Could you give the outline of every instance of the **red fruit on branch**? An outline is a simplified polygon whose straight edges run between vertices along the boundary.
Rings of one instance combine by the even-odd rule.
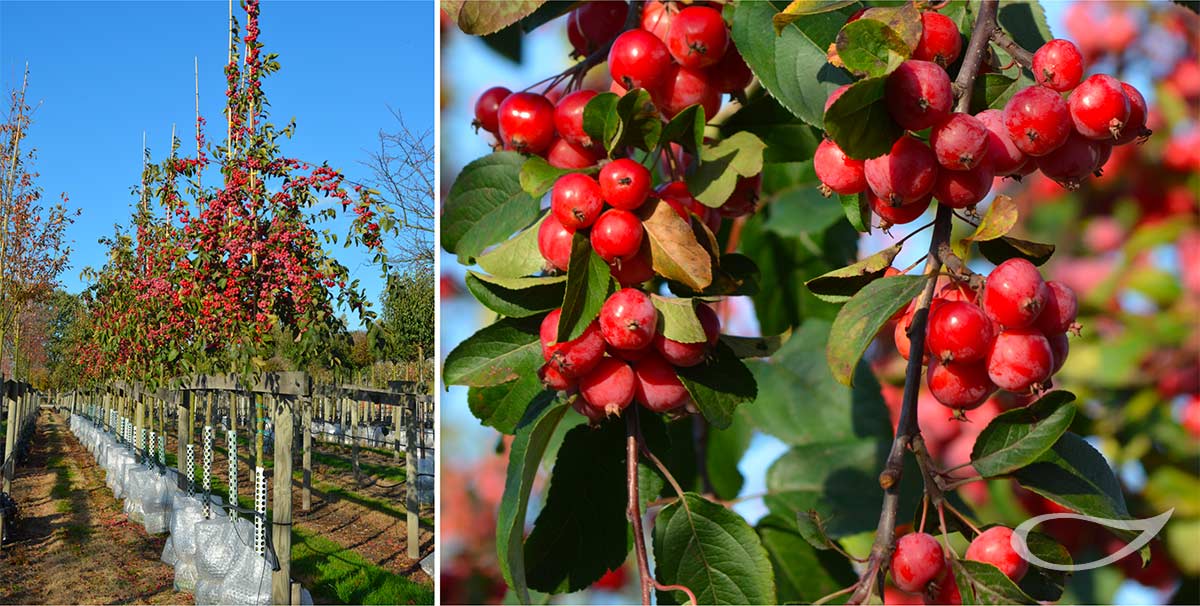
[[[1130,103],[1119,80],[1104,74],[1093,74],[1072,91],[1068,99],[1069,111],[1076,130],[1082,135],[1091,139],[1113,141],[1118,140],[1130,114]]]
[[[1050,292],[1036,266],[1024,259],[1015,258],[1004,262],[995,268],[988,277],[984,290],[983,307],[988,316],[1006,329],[1023,328],[1031,325],[1046,306]]]
[[[654,97],[654,99],[665,117],[669,120],[688,107],[699,104],[702,108],[707,121],[717,115],[721,104],[720,90],[713,86],[706,71],[696,68],[679,65],[671,67]]]
[[[894,206],[876,195],[868,188],[864,193],[867,198],[867,202],[873,213],[879,217],[889,226],[907,224],[913,222],[925,213],[932,199],[932,195],[927,195],[916,203],[911,203],[900,206]]]
[[[1066,92],[1075,88],[1081,81],[1084,71],[1083,58],[1078,48],[1071,41],[1063,39],[1054,39],[1041,46],[1032,56],[1032,71],[1038,83],[1055,91]]]
[[[965,555],[965,559],[994,565],[1014,582],[1019,582],[1027,572],[1029,564],[1014,548],[1012,543],[1013,535],[1012,529],[1001,526],[995,526],[980,533],[970,544]]]
[[[1135,87],[1123,82],[1121,86],[1129,103],[1130,110],[1126,122],[1114,144],[1121,145],[1147,138],[1151,133],[1147,128],[1148,108],[1145,98]]]
[[[652,34],[643,30],[629,30],[617,37],[612,46],[608,58],[608,66],[612,80],[628,90],[639,88],[655,90],[666,81],[672,66],[670,54],[665,44],[658,38]]]
[[[576,91],[562,97],[555,106],[554,117],[554,125],[559,136],[576,146],[584,148],[592,148],[593,142],[584,130],[583,125],[583,115],[586,104],[598,94],[594,91],[585,89]]]
[[[987,354],[993,338],[992,322],[980,308],[974,304],[957,301],[948,301],[940,305],[929,314],[927,344],[929,352],[937,359],[946,362],[964,363],[982,361]]]
[[[1071,131],[1071,115],[1067,104],[1058,93],[1042,86],[1030,86],[1013,95],[1006,105],[1002,115],[1010,137],[1018,149],[1029,156],[1042,156],[1054,150],[1065,142]]]
[[[912,54],[913,59],[932,62],[944,68],[949,66],[956,61],[961,52],[962,46],[962,37],[957,26],[952,19],[934,11],[925,11],[921,13],[923,27],[921,37]]]
[[[988,145],[988,127],[971,115],[963,113],[955,113],[933,127],[930,134],[930,144],[940,165],[955,171],[966,171],[974,168],[987,157]]]
[[[933,189],[933,195],[941,204],[956,209],[969,208],[980,202],[991,190],[995,175],[991,163],[984,161],[968,171],[946,170],[939,171],[937,180]]]
[[[551,193],[551,212],[568,231],[575,231],[591,226],[599,216],[604,206],[599,183],[589,176],[581,173],[569,173],[556,180]]]
[[[987,368],[989,377],[998,387],[1014,392],[1025,392],[1044,383],[1050,378],[1054,365],[1053,355],[1049,342],[1043,334],[1035,329],[1022,328],[1018,329],[1006,330],[997,335],[987,359]]]
[[[493,134],[499,134],[498,112],[500,105],[508,96],[512,94],[510,90],[504,87],[497,86],[488,89],[481,94],[474,107],[475,125]]]
[[[1085,179],[1095,171],[1101,159],[1100,143],[1072,131],[1064,144],[1047,154],[1036,159],[1037,166],[1045,175],[1069,190],[1076,190]]]
[[[631,211],[636,209],[642,205],[648,196],[651,186],[651,175],[647,168],[634,160],[624,158],[614,160],[602,167],[599,176],[599,184],[603,200],[614,208]]]
[[[706,6],[690,6],[680,11],[672,19],[667,37],[667,47],[672,57],[682,66],[694,69],[704,68],[717,63],[724,55],[730,39],[723,19],[719,11]]]
[[[579,381],[579,393],[593,409],[608,415],[617,415],[632,402],[635,394],[636,382],[634,372],[626,362],[613,358],[606,357],[601,360],[594,369]]]
[[[830,139],[824,139],[818,146],[815,152],[813,160],[813,166],[818,178],[830,191],[842,195],[851,195],[860,193],[866,189],[867,185],[863,161],[853,159],[846,155],[836,143]]]
[[[569,14],[567,24],[568,37],[577,55],[586,57],[599,49],[620,32],[628,15],[629,5],[625,2],[593,1],[583,3]]]
[[[903,61],[887,78],[886,86],[887,108],[898,124],[906,130],[917,131],[931,127],[944,119],[949,115],[954,98],[949,77],[944,69],[932,62],[916,60]]]
[[[1048,336],[1062,334],[1072,329],[1077,316],[1078,306],[1076,294],[1072,289],[1061,282],[1055,281],[1046,282],[1049,293],[1046,304],[1036,321],[1035,326]]]
[[[557,337],[561,309],[556,309],[549,313],[543,320],[540,326],[540,338],[543,356],[546,362],[566,378],[577,378],[589,372],[603,356],[605,349],[605,344],[596,321],[589,324],[580,336],[568,342],[557,342]]]
[[[543,221],[538,230],[538,245],[539,251],[549,267],[563,271],[567,269],[571,254],[573,232],[564,227],[553,213],[549,213]]]
[[[635,391],[635,399],[653,412],[664,413],[686,405],[691,400],[691,396],[680,380],[674,367],[656,353],[651,353],[632,364],[636,380]]]
[[[526,153],[536,154],[548,149],[553,140],[555,132],[554,123],[554,106],[546,97],[534,93],[520,92],[509,96],[500,104],[498,112],[499,135],[502,142],[506,148]]]
[[[658,325],[658,313],[649,296],[640,290],[629,288],[623,288],[609,297],[601,307],[599,318],[601,333],[606,343],[614,348],[624,350],[640,350],[650,346],[655,336]]]
[[[926,379],[931,394],[943,405],[956,410],[971,410],[979,407],[996,391],[997,387],[989,376],[988,367],[982,362],[958,362],[944,363],[935,359],[929,365]]]
[[[925,144],[910,136],[903,136],[894,143],[889,153],[879,157],[864,161],[864,174],[868,185],[875,195],[894,207],[919,201],[931,192],[937,179],[938,167],[935,155]]]
[[[916,593],[923,591],[930,582],[940,576],[945,566],[943,550],[935,538],[931,535],[922,532],[904,535],[897,540],[891,558],[890,569],[893,582],[900,590]]]
[[[590,239],[593,248],[598,255],[610,264],[618,260],[627,260],[639,251],[643,238],[643,227],[638,217],[628,211],[617,209],[611,209],[604,212],[595,222],[591,230]]]

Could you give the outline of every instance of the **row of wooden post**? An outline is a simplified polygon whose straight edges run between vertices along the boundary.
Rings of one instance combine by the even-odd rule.
[[[0,492],[11,493],[16,464],[16,453],[21,443],[29,438],[36,421],[38,401],[38,396],[28,385],[11,381],[3,381],[1,385],[4,392],[0,395],[7,409],[7,414],[3,460],[0,466]],[[5,535],[6,523],[4,512],[0,509],[0,549],[2,549],[2,539]]]

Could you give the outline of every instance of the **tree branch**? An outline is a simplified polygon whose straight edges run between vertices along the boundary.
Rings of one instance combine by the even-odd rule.
[[[1032,60],[1033,54],[1019,45],[1009,36],[998,27],[995,27],[991,34],[991,40],[1008,53],[1018,64],[1027,69],[1032,70]]]
[[[984,0],[981,4],[971,37],[963,56],[963,62],[957,77],[953,84],[953,88],[958,98],[958,102],[955,108],[955,112],[967,112],[970,106],[971,93],[978,71],[989,52],[989,42],[996,28],[997,0]]]
[[[633,527],[634,542],[639,572],[639,577],[643,606],[650,606],[651,592],[655,581],[650,575],[640,505],[638,473],[639,430],[637,424],[637,414],[633,411],[626,411],[626,423],[627,493],[628,494],[627,515]]]

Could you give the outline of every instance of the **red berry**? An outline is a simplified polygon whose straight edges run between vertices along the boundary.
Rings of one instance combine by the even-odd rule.
[[[716,313],[707,305],[701,304],[696,307],[697,317],[706,335],[706,339],[709,346],[715,346],[719,340],[720,334],[720,320]]]
[[[961,606],[962,602],[961,594],[956,582],[951,566],[947,564],[943,572],[929,587],[926,594],[925,604],[935,604],[943,606]]]
[[[910,355],[911,343],[909,333],[915,309],[911,304],[897,322],[894,331],[894,342],[899,354],[903,359],[908,360]],[[922,360],[928,359],[927,350],[922,353]],[[928,322],[926,325],[926,335],[928,335]]]
[[[605,349],[605,343],[600,333],[598,323],[593,321],[577,339],[562,343],[556,342],[561,309],[556,309],[544,318],[540,330],[540,335],[544,359],[566,378],[577,378],[589,372],[603,356]]]
[[[581,398],[573,398],[571,405],[574,410],[588,418],[589,425],[596,426],[600,424],[606,419],[606,415],[601,411],[592,408],[587,401]]]
[[[703,362],[707,355],[707,342],[685,343],[666,338],[663,334],[659,333],[654,338],[653,345],[660,355],[674,367],[689,367],[697,365]]]
[[[542,256],[550,266],[556,269],[565,271],[568,266],[571,254],[573,232],[565,228],[558,220],[553,213],[548,213],[538,230],[538,248]]]
[[[1045,307],[1050,292],[1037,268],[1027,260],[1019,258],[1013,258],[997,266],[988,277],[984,290],[983,308],[990,318],[1002,325],[1004,329],[1024,328],[1032,324]]]
[[[1077,298],[1075,293],[1069,286],[1057,281],[1047,281],[1046,283],[1049,293],[1046,304],[1036,321],[1035,326],[1048,336],[1066,333],[1074,325],[1077,314]]]
[[[923,28],[921,38],[917,46],[913,51],[912,58],[936,63],[944,68],[954,63],[960,54],[962,46],[961,35],[957,26],[951,19],[939,13],[931,11],[924,11],[922,15]]]
[[[868,188],[863,195],[867,196],[867,201],[872,211],[886,223],[885,228],[894,225],[901,225],[913,222],[925,213],[931,200],[931,195],[927,195],[921,200],[915,203],[905,204],[901,206],[894,206],[878,197]]]
[[[850,88],[851,84],[846,84],[838,87],[831,93],[825,103],[823,112],[828,112],[829,108],[833,105],[835,101],[839,98]]]
[[[720,91],[711,84],[707,72],[681,65],[672,67],[663,81],[654,98],[665,118],[670,119],[689,106],[698,104],[702,106],[706,120],[714,117],[720,109],[721,98]]]
[[[585,148],[577,146],[565,139],[559,138],[554,141],[546,156],[547,162],[552,166],[563,169],[580,169],[594,166],[600,158],[597,153]]]
[[[996,338],[987,360],[988,375],[998,387],[1015,392],[1024,392],[1036,385],[1040,385],[1050,378],[1054,363],[1053,354],[1048,341],[1043,334],[1035,329],[1015,329],[1001,332]]]
[[[990,192],[994,179],[994,171],[989,162],[984,162],[969,171],[940,170],[933,191],[933,196],[943,205],[958,209],[971,207],[979,202]]]
[[[639,251],[643,237],[643,228],[640,220],[633,214],[628,211],[617,209],[611,209],[606,211],[596,220],[590,234],[590,240],[593,248],[597,254],[607,262],[612,263],[619,259],[623,260],[631,257]]]
[[[1053,360],[1051,375],[1056,374],[1063,366],[1069,355],[1069,340],[1066,333],[1054,334],[1056,335],[1046,336],[1051,349]]]
[[[641,20],[641,28],[655,35],[666,44],[671,24],[677,11],[672,3],[652,0],[643,6]]]
[[[488,89],[481,94],[475,105],[475,123],[478,127],[497,135],[499,131],[498,116],[498,111],[501,104],[512,93],[508,88],[496,86]]]
[[[594,223],[603,209],[604,202],[602,198],[600,185],[590,176],[579,173],[569,173],[560,177],[554,184],[551,194],[551,210],[562,225],[569,230],[574,231],[588,227]]]
[[[1083,58],[1077,46],[1068,40],[1062,39],[1055,39],[1046,43],[1035,52],[1032,59],[1032,70],[1038,83],[1058,92],[1066,92],[1071,90],[1079,84],[1084,72]]]
[[[736,93],[744,90],[750,85],[753,79],[753,74],[741,55],[731,43],[727,49],[721,60],[709,68],[708,72],[712,86],[717,90],[723,93]]]
[[[983,362],[960,363],[944,363],[935,359],[930,362],[927,372],[927,384],[932,395],[944,406],[958,410],[970,410],[980,407],[996,390],[996,386],[990,378],[987,367]]]
[[[525,153],[536,154],[548,149],[553,140],[555,132],[554,123],[554,105],[545,97],[534,93],[518,92],[509,96],[500,104],[498,118],[500,139],[506,147]]]
[[[1130,113],[1130,103],[1120,82],[1113,77],[1103,74],[1095,74],[1083,81],[1070,95],[1068,101],[1070,114],[1076,130],[1084,136],[1092,139],[1114,141],[1119,138]]]
[[[863,161],[853,159],[846,155],[832,139],[824,139],[819,145],[814,155],[813,166],[817,176],[826,187],[836,193],[843,195],[849,195],[861,193],[867,186]]]
[[[643,244],[637,253],[627,259],[618,259],[610,264],[610,272],[614,279],[623,287],[630,287],[639,285],[653,278],[654,274],[648,243],[643,240]]]
[[[950,112],[954,98],[949,77],[944,69],[931,61],[907,60],[888,76],[886,84],[887,107],[895,121],[906,130],[919,131],[930,127],[944,119]]]
[[[927,345],[930,352],[935,358],[944,362],[968,363],[983,360],[987,353],[993,337],[991,321],[979,307],[970,303],[955,301],[946,301],[929,314],[929,330],[927,338]]]
[[[615,208],[632,211],[641,206],[646,199],[651,187],[651,176],[649,170],[638,162],[625,158],[621,158],[608,163],[601,170],[599,176],[599,183],[602,196],[605,202]]]
[[[935,155],[924,143],[910,136],[904,136],[896,141],[888,154],[864,161],[864,172],[867,183],[875,195],[894,206],[898,206],[919,201],[931,192],[936,181],[938,172],[938,165]]]
[[[727,28],[719,11],[705,6],[688,6],[673,17],[667,39],[667,46],[672,57],[682,66],[695,69],[703,68],[715,64],[724,55],[729,39]]]
[[[547,363],[540,368],[538,372],[539,378],[546,387],[556,391],[569,391],[575,388],[577,384],[577,380],[566,377],[562,374],[551,364]]]
[[[626,362],[613,358],[606,357],[601,360],[594,369],[580,380],[579,385],[580,393],[592,408],[607,415],[618,414],[631,403],[635,394],[636,379],[632,370]]]
[[[672,65],[670,54],[665,44],[654,35],[643,30],[629,30],[617,37],[613,44],[608,57],[608,64],[612,80],[628,90],[639,88],[652,90],[664,83]]]
[[[592,140],[583,129],[583,113],[588,102],[597,95],[596,91],[584,89],[569,94],[560,99],[555,108],[554,119],[555,127],[559,136],[577,146],[585,148],[590,148],[594,145]]]
[[[567,24],[568,36],[577,55],[588,56],[600,48],[620,32],[626,20],[629,6],[626,2],[591,1],[584,3],[570,13]]]
[[[1149,136],[1150,132],[1146,127],[1148,115],[1148,109],[1144,96],[1134,87],[1126,83],[1121,83],[1122,88],[1129,102],[1130,110],[1128,117],[1117,139],[1114,143],[1118,145],[1126,144]]]
[[[1012,546],[1013,530],[1002,526],[996,526],[986,530],[978,535],[970,544],[965,555],[965,559],[994,565],[1014,582],[1019,582],[1027,572],[1029,563]]]
[[[1006,176],[1016,174],[1025,164],[1028,158],[1015,144],[1009,135],[1009,131],[1004,123],[1002,110],[988,109],[976,115],[977,119],[988,128],[988,150],[987,155],[996,176]]]
[[[941,574],[945,566],[943,551],[935,538],[927,533],[911,533],[901,537],[896,543],[891,559],[890,568],[894,585],[901,590],[911,592],[920,592],[933,580]]]
[[[988,128],[976,118],[964,113],[954,113],[931,129],[930,144],[938,161],[943,167],[953,170],[963,171],[972,169],[985,159],[988,148]]]
[[[1010,137],[1018,149],[1029,156],[1040,156],[1048,153],[1064,143],[1071,131],[1071,119],[1067,104],[1058,93],[1042,86],[1030,86],[1017,93],[1008,101],[1003,112],[1004,122]]]
[[[649,409],[657,413],[664,413],[686,405],[690,400],[690,394],[680,380],[674,367],[658,355],[651,353],[633,364],[633,370],[636,378],[635,391],[635,398]]]
[[[644,349],[651,345],[657,330],[658,314],[648,294],[633,288],[623,288],[609,297],[602,306],[599,316],[601,332],[606,342],[614,348],[624,350],[635,350]]]

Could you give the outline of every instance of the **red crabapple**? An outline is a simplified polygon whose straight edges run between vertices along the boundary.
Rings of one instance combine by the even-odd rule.
[[[1000,324],[1006,329],[1021,328],[1031,325],[1045,307],[1050,292],[1037,268],[1027,260],[1019,258],[1012,258],[1002,263],[993,270],[986,280],[984,291],[983,306],[989,317]]]
[[[658,355],[651,353],[632,365],[635,376],[635,398],[653,412],[664,413],[685,405],[691,399],[689,393],[680,380],[674,367]]]
[[[1051,376],[1059,372],[1065,363],[1069,355],[1070,344],[1066,333],[1059,333],[1061,334],[1048,335],[1047,340],[1051,349],[1053,361]]]
[[[1048,341],[1044,335],[1035,329],[1014,329],[1003,331],[997,336],[987,359],[988,376],[998,387],[1014,392],[1024,392],[1035,386],[1040,385],[1050,378],[1054,363],[1052,350]]]
[[[587,168],[595,165],[600,159],[598,154],[588,149],[577,146],[565,139],[557,138],[552,144],[546,156],[547,161],[552,167],[571,170]]]
[[[624,32],[616,38],[609,52],[608,64],[612,80],[628,90],[639,88],[653,90],[665,82],[672,66],[670,54],[665,44],[654,35],[644,30],[636,29]]]
[[[656,0],[651,0],[643,6],[641,18],[641,29],[650,32],[660,39],[665,44],[667,40],[671,24],[678,11],[673,3]]]
[[[587,401],[581,398],[573,398],[571,405],[574,410],[588,418],[589,425],[594,426],[598,425],[606,419],[605,413],[595,409],[590,406]]]
[[[728,33],[724,20],[718,10],[705,6],[688,6],[675,15],[671,23],[667,38],[668,49],[673,58],[682,66],[694,69],[702,68],[715,64],[724,54],[729,41]]]
[[[841,97],[850,87],[850,84],[846,84],[838,87],[830,94],[825,103],[823,110],[823,112],[827,112],[837,99]]]
[[[898,206],[918,201],[931,192],[937,179],[938,167],[935,155],[924,143],[910,136],[903,136],[893,144],[889,153],[880,157],[869,159],[864,162],[864,174],[869,187],[877,196],[893,206]]]
[[[701,104],[706,120],[714,117],[719,112],[721,100],[720,91],[711,84],[708,74],[702,70],[679,65],[671,67],[662,82],[654,99],[665,117],[669,120],[691,105]]]
[[[1067,103],[1059,94],[1047,88],[1039,86],[1030,86],[1013,95],[1008,102],[1003,111],[1004,122],[1010,137],[1018,148],[1024,153],[1031,156],[1043,156],[1064,143],[1071,131],[1071,118]]]
[[[934,126],[930,134],[930,144],[940,165],[951,170],[964,171],[972,169],[985,159],[988,148],[988,127],[974,117],[964,113],[953,113],[946,119]]]
[[[748,87],[753,79],[753,74],[741,55],[731,43],[721,59],[708,70],[711,83],[716,90],[723,93],[739,93]]]
[[[933,62],[945,68],[954,63],[960,54],[962,46],[962,39],[957,25],[948,17],[933,11],[926,11],[921,14],[923,26],[920,40],[912,54],[913,59]]]
[[[1084,180],[1095,171],[1101,159],[1100,143],[1072,131],[1064,144],[1047,154],[1036,159],[1037,165],[1043,174],[1069,190],[1076,190]]]
[[[610,272],[614,279],[623,287],[630,287],[639,285],[653,278],[654,274],[649,244],[643,238],[643,243],[638,252],[627,259],[618,259],[610,264]]]
[[[1150,132],[1146,127],[1148,116],[1148,108],[1144,96],[1134,87],[1126,83],[1121,83],[1122,88],[1129,102],[1130,110],[1127,120],[1118,137],[1114,143],[1118,145],[1126,144],[1149,136]]]
[[[999,569],[1014,582],[1019,582],[1027,572],[1029,563],[1012,547],[1013,530],[1003,526],[995,526],[980,533],[970,544],[965,555],[965,559],[994,565]]]
[[[915,532],[900,537],[891,556],[890,568],[894,584],[901,590],[911,592],[921,592],[933,580],[940,576],[945,566],[944,555],[941,547],[933,536],[926,533]]]
[[[1038,83],[1055,91],[1062,92],[1067,92],[1078,86],[1084,73],[1083,58],[1078,48],[1071,41],[1063,39],[1054,39],[1041,46],[1034,54],[1032,58],[1032,70]]]
[[[569,391],[573,389],[577,386],[577,380],[562,375],[551,363],[547,363],[539,369],[538,374],[540,379],[545,386],[556,391]]]
[[[675,367],[688,367],[695,366],[703,362],[707,355],[708,346],[707,342],[685,343],[666,338],[662,333],[655,335],[653,343],[654,347],[663,358]]]
[[[633,288],[623,288],[609,297],[601,307],[599,317],[601,332],[606,343],[617,349],[626,350],[637,350],[645,348],[652,344],[658,325],[658,313],[648,294]]]
[[[957,209],[967,208],[975,205],[982,200],[991,190],[995,175],[990,162],[983,162],[970,170],[965,171],[949,170],[940,170],[933,191],[933,196],[943,205]]]
[[[819,145],[814,155],[813,166],[818,178],[827,189],[835,193],[843,195],[851,195],[861,193],[867,186],[864,170],[864,162],[848,157],[832,139],[824,139]]]
[[[900,206],[893,206],[875,195],[871,190],[867,189],[864,194],[871,209],[885,224],[882,228],[910,223],[922,216],[929,207],[932,196],[927,194],[921,201]]]
[[[931,393],[941,404],[956,410],[972,410],[982,405],[996,390],[996,386],[989,376],[987,366],[981,362],[959,363],[943,363],[935,359],[930,362],[927,372],[927,384]]]
[[[1016,174],[1025,164],[1028,158],[1015,144],[1009,135],[1009,131],[1004,123],[1002,110],[988,109],[977,114],[976,118],[988,128],[988,150],[987,155],[996,176],[1006,176]]]
[[[1046,282],[1049,293],[1046,304],[1036,321],[1034,326],[1048,336],[1066,333],[1075,323],[1078,307],[1076,294],[1071,288],[1061,282],[1055,281]]]
[[[548,213],[538,230],[538,245],[539,251],[550,267],[560,270],[565,271],[568,266],[571,254],[573,232],[565,228],[558,220],[553,213]]]
[[[986,355],[993,337],[991,321],[979,307],[973,304],[959,301],[947,301],[939,306],[929,314],[927,344],[929,351],[935,358],[944,362],[964,363],[982,361]]]
[[[949,78],[945,70],[936,64],[928,61],[906,60],[887,77],[886,87],[887,107],[894,120],[906,130],[917,131],[928,128],[944,119],[950,112],[954,97]]]
[[[595,90],[582,89],[571,93],[560,99],[555,108],[554,119],[555,127],[559,136],[577,146],[585,148],[590,148],[594,145],[592,140],[583,129],[583,113],[588,102],[598,94]]]
[[[926,593],[924,604],[936,604],[944,606],[960,606],[962,602],[961,594],[956,582],[951,566],[948,562],[945,569],[939,577],[931,583]]]
[[[524,153],[536,154],[548,149],[553,140],[555,132],[554,121],[554,105],[545,97],[536,93],[518,92],[510,95],[500,104],[498,112],[499,136],[505,147]]]
[[[626,2],[591,1],[583,3],[569,14],[567,25],[568,37],[577,55],[587,56],[599,49],[621,31],[627,17],[629,6]]]
[[[488,89],[481,94],[474,107],[475,118],[474,125],[493,134],[499,134],[498,113],[500,105],[512,92],[505,87],[497,86]]]
[[[717,210],[720,216],[726,218],[735,218],[753,214],[757,209],[757,203],[761,193],[762,178],[761,173],[750,177],[739,177],[732,194]]]
[[[618,259],[627,259],[638,252],[643,238],[643,227],[639,218],[628,211],[617,209],[610,209],[601,214],[594,224],[590,234],[590,240],[593,248],[597,254],[607,262],[612,263]]]
[[[910,306],[896,323],[894,331],[894,341],[898,352],[904,360],[908,360],[910,355],[911,343],[909,333],[915,311],[915,306]],[[927,349],[921,353],[923,361],[928,361]],[[926,335],[928,335],[928,322],[926,325]]]
[[[636,389],[635,385],[636,381],[633,371],[626,362],[613,358],[606,357],[601,360],[593,370],[582,378],[579,383],[580,393],[591,407],[608,415],[618,414],[632,402]]]
[[[574,231],[591,226],[599,216],[603,208],[604,202],[602,198],[600,185],[590,176],[579,173],[568,173],[558,178],[551,191],[551,210],[562,225],[569,230]]]
[[[580,336],[573,340],[562,343],[556,342],[561,309],[556,309],[544,318],[540,327],[540,337],[543,355],[546,362],[566,378],[578,378],[590,371],[603,356],[605,349],[605,343],[599,329],[598,323],[594,321],[588,325]]]
[[[1071,92],[1068,100],[1069,112],[1077,132],[1091,139],[1114,141],[1119,138],[1130,113],[1130,105],[1120,81],[1106,74],[1094,74],[1085,80]]]
[[[632,211],[641,206],[646,199],[651,187],[651,176],[649,171],[646,167],[635,161],[627,158],[613,160],[602,167],[599,176],[599,183],[602,196],[605,202],[617,209]]]
[[[712,308],[705,304],[701,304],[696,307],[696,315],[706,335],[706,339],[709,346],[715,346],[719,340],[720,334],[720,320],[716,313]]]

